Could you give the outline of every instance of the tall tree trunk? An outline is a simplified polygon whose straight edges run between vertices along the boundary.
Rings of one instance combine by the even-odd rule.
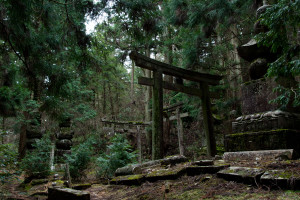
[[[114,108],[113,95],[111,91],[111,84],[109,84],[108,89],[110,101],[111,109],[111,115],[113,120],[115,120],[115,112]]]
[[[133,60],[132,62],[131,77],[131,98],[132,102],[134,98],[134,78],[135,64]]]
[[[241,74],[240,58],[237,51],[237,48],[239,44],[238,42],[239,42],[237,37],[238,35],[238,31],[236,26],[234,23],[231,28],[232,36],[231,43],[233,47],[233,51],[231,52],[230,59],[232,59],[234,64],[233,68],[229,70],[229,79],[230,87],[232,90],[232,97],[236,97],[239,96],[239,89],[238,91],[239,85],[239,81],[241,78]]]
[[[102,98],[103,102],[102,105],[102,109],[103,115],[106,115],[106,106],[107,108],[106,100],[107,96],[106,91],[106,83],[104,80],[103,87],[103,93]]]

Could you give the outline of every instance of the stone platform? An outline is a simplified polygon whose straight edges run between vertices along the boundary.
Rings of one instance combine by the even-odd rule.
[[[300,147],[299,143],[300,139],[300,130],[280,129],[277,130],[263,131],[255,132],[251,132],[231,134],[225,136],[225,148],[227,152],[244,151],[266,150],[287,149],[294,149],[294,158],[300,158]]]

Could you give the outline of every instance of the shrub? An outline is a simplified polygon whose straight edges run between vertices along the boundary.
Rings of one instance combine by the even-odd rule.
[[[116,169],[124,166],[130,163],[132,163],[136,161],[136,156],[137,158],[136,152],[132,152],[131,147],[128,142],[124,135],[118,134],[111,139],[111,145],[108,146],[108,154],[104,154],[97,158],[97,159],[96,163],[98,168],[97,171],[97,175],[103,177],[112,177]]]
[[[18,173],[16,170],[18,168],[16,168],[18,163],[17,158],[18,155],[16,146],[13,144],[0,144],[0,182],[2,183],[6,182],[14,175]]]
[[[50,167],[50,158],[51,146],[51,142],[50,138],[48,134],[45,134],[42,139],[37,139],[35,143],[32,146],[36,148],[31,151],[28,151],[26,155],[21,162],[21,169],[26,172],[24,173],[28,176],[31,177],[42,178],[47,176],[50,175],[51,170]]]
[[[66,161],[69,165],[70,176],[75,179],[79,179],[83,177],[84,175],[83,171],[88,168],[88,166],[92,158],[93,150],[93,146],[92,148],[93,142],[91,138],[89,138],[86,142],[82,143],[77,146],[72,148],[71,153],[71,155],[65,155],[66,157]]]

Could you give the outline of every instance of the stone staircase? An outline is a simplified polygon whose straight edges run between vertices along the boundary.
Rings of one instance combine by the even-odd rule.
[[[292,161],[293,151],[291,148],[286,150],[274,150],[239,152],[226,152],[223,157],[224,160],[202,160],[194,162],[183,162],[187,160],[181,156],[177,156],[177,158],[172,157],[171,159],[176,160],[180,160],[182,161],[172,165],[165,162],[166,165],[162,164],[162,160],[154,162],[154,165],[146,164],[144,168],[139,165],[135,165],[135,169],[139,167],[139,170],[128,170],[128,165],[126,170],[122,169],[116,171],[127,171],[127,173],[117,176],[110,180],[110,184],[133,185],[140,185],[145,182],[152,182],[160,180],[174,180],[178,179],[182,176],[195,176],[203,174],[216,174],[218,178],[222,178],[228,181],[234,181],[259,187],[263,187],[275,189],[291,189],[296,190],[300,189],[300,159]],[[283,166],[283,162],[287,167],[289,163],[294,163],[294,166],[299,167],[293,170],[285,169],[276,169],[268,167],[272,163],[276,163]],[[240,164],[247,162],[251,167],[240,166]]]

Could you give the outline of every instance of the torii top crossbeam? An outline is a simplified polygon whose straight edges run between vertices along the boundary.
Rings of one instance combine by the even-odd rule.
[[[150,70],[161,70],[163,74],[169,75],[181,78],[192,81],[199,82],[205,82],[209,85],[218,85],[220,80],[222,79],[222,76],[209,74],[205,73],[196,72],[194,71],[188,70],[170,65],[150,58],[141,54],[137,53],[136,51],[132,51],[129,56],[133,60],[134,60],[136,65],[142,68],[144,68]]]

